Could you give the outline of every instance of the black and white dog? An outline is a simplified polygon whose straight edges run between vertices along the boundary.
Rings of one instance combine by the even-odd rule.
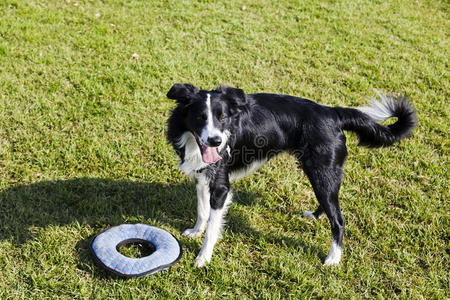
[[[345,130],[353,131],[358,135],[361,145],[372,147],[388,146],[409,136],[417,123],[415,110],[403,96],[398,98],[381,96],[379,101],[373,101],[371,106],[358,108],[329,107],[301,98],[279,94],[245,94],[243,90],[229,87],[220,87],[212,91],[201,90],[190,84],[174,84],[166,96],[176,100],[178,104],[168,121],[168,139],[180,158],[180,169],[196,181],[198,217],[194,228],[185,230],[183,236],[198,237],[206,230],[204,242],[195,262],[196,267],[204,267],[211,259],[214,246],[220,236],[225,214],[232,198],[231,181],[238,179],[256,170],[272,157],[283,151],[287,151],[296,156],[310,181],[319,204],[315,212],[305,211],[302,216],[318,219],[324,212],[330,220],[333,239],[331,249],[324,263],[328,265],[338,264],[341,258],[344,229],[344,222],[338,202],[338,194],[343,174],[343,166],[347,156]],[[399,118],[394,124],[386,126],[376,123],[391,117]]]

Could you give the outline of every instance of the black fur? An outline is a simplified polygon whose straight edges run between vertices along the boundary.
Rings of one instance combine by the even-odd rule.
[[[183,162],[185,149],[177,144],[184,132],[191,132],[199,135],[206,122],[200,116],[205,115],[205,95],[210,94],[211,109],[214,117],[214,125],[223,133],[226,129],[230,133],[226,145],[230,147],[229,153],[224,146],[220,153],[222,159],[216,163],[201,167],[195,172],[203,172],[208,175],[211,194],[210,204],[214,210],[223,207],[226,195],[231,190],[230,177],[233,173],[244,169],[257,160],[267,160],[281,152],[287,151],[296,156],[311,183],[320,206],[313,214],[316,218],[325,213],[330,221],[334,241],[341,247],[344,230],[344,222],[338,202],[338,194],[343,174],[343,168],[347,155],[345,130],[353,131],[358,135],[361,145],[372,147],[388,146],[409,136],[417,123],[415,110],[404,97],[394,98],[387,104],[391,115],[398,118],[396,123],[386,126],[377,123],[367,114],[357,109],[325,106],[306,99],[280,94],[246,94],[240,89],[221,87],[211,91],[200,90],[191,85],[176,84],[169,92],[167,96],[178,101],[178,105],[173,111],[168,123],[168,139]]]
[[[416,113],[414,109],[404,96],[401,96],[393,101],[387,102],[389,109],[393,112],[393,116],[398,118],[398,121],[393,124],[386,126],[381,125],[375,122],[367,115],[356,109],[335,107],[335,109],[340,116],[342,123],[341,125],[342,129],[356,132],[360,141],[360,145],[371,147],[389,146],[411,135],[412,129],[416,127],[417,123]]]

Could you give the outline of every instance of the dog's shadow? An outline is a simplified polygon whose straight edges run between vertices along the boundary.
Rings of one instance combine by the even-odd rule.
[[[178,184],[149,183],[95,178],[79,178],[67,180],[45,181],[32,184],[15,186],[0,192],[0,240],[8,240],[14,244],[19,245],[28,241],[33,235],[31,228],[43,228],[50,225],[65,225],[77,222],[99,230],[124,223],[135,223],[141,221],[152,220],[158,224],[174,228],[179,231],[192,226],[196,216],[196,196],[194,184],[189,182]],[[229,218],[233,225],[229,230],[238,233],[252,234],[258,237],[263,236],[266,240],[280,245],[284,244],[301,248],[305,251],[313,251],[321,255],[317,249],[298,240],[281,236],[267,235],[253,228],[245,217],[230,209]],[[90,264],[91,259],[88,247],[90,236],[78,242],[77,246],[80,262],[79,266]],[[234,197],[235,201],[239,203],[241,198],[243,205],[251,205],[258,195],[237,190]],[[195,252],[198,251],[199,241],[182,239],[183,247]]]
[[[189,183],[174,185],[168,185],[157,183],[148,183],[92,178],[79,178],[78,179],[51,181],[44,181],[28,185],[15,186],[0,193],[0,205],[2,213],[0,215],[0,239],[8,239],[14,244],[20,244],[26,242],[32,235],[28,228],[33,227],[45,227],[49,225],[64,225],[76,222],[89,225],[94,228],[101,228],[120,224],[134,222],[129,218],[142,219],[153,219],[162,224],[167,224],[179,229],[186,225],[189,216],[186,216],[186,210],[193,205],[186,200],[195,196],[195,188]]]

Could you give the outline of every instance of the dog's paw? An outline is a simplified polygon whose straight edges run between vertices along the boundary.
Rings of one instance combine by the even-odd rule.
[[[338,265],[341,259],[342,251],[341,247],[338,246],[334,243],[333,243],[329,253],[324,262],[324,265],[330,266],[334,265]]]
[[[314,216],[314,212],[310,211],[306,211],[302,213],[302,217],[305,217],[311,219],[317,219],[315,215]]]
[[[199,237],[201,236],[203,232],[202,230],[198,230],[194,228],[189,228],[191,229],[187,229],[181,234],[186,237],[193,238]]]
[[[329,257],[329,256],[325,259],[324,264],[324,265],[329,266],[338,265],[340,261],[340,258],[336,257]]]
[[[195,264],[194,262],[195,267],[200,268],[206,267],[206,264],[210,262],[211,258],[208,259],[205,255],[199,255],[195,260]]]

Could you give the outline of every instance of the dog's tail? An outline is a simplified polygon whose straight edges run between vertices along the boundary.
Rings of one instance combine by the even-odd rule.
[[[341,128],[347,130],[355,132],[359,138],[360,145],[371,147],[377,147],[388,146],[410,136],[413,130],[417,125],[417,118],[415,109],[410,103],[405,96],[396,97],[392,96],[386,96],[379,94],[380,99],[375,99],[371,101],[370,106],[357,108],[358,109],[337,107],[335,108],[341,119]],[[384,125],[377,123],[392,117],[396,117],[397,121],[390,125]]]

